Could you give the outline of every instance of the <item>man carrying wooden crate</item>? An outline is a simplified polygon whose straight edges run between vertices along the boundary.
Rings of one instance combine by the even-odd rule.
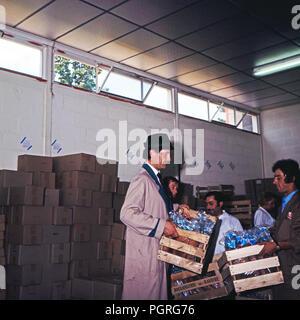
[[[284,278],[284,283],[273,288],[273,298],[275,299],[300,300],[300,289],[298,284],[295,280],[297,275],[300,264],[300,195],[299,191],[300,187],[300,177],[299,164],[294,160],[290,159],[278,160],[273,166],[272,170],[274,173],[274,182],[279,192],[283,194],[282,202],[276,219],[274,231],[272,235],[274,242],[270,242],[264,243],[264,248],[261,254],[268,253],[273,253],[277,251]]]
[[[223,220],[220,228],[219,235],[217,240],[215,249],[214,254],[215,255],[219,254],[225,251],[224,244],[219,243],[225,236],[226,232],[231,231],[243,231],[243,228],[239,220],[235,217],[227,213],[223,208],[223,204],[224,200],[222,192],[213,191],[206,194],[205,198],[206,206],[206,213],[218,217],[218,219]]]
[[[166,195],[161,184],[159,170],[165,168],[167,163],[171,161],[170,151],[173,147],[166,134],[155,134],[148,137],[145,147],[144,157],[148,159],[137,176],[133,178],[128,189],[124,203],[120,213],[120,219],[127,226],[126,237],[126,248],[124,278],[122,299],[127,300],[167,300],[167,264],[157,259],[157,253],[160,246],[159,242],[162,235],[173,237],[178,237],[174,222],[167,221],[169,211],[173,210],[172,203]]]

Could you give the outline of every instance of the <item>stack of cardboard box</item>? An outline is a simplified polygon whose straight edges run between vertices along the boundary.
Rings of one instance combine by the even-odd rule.
[[[118,163],[101,165],[97,163],[95,156],[84,154],[75,154],[58,157],[45,157],[24,155],[18,157],[18,171],[3,171],[0,175],[0,204],[9,206],[7,212],[6,254],[8,262],[7,269],[7,286],[9,299],[70,299],[73,295],[72,285],[80,278],[92,281],[97,280],[97,288],[107,288],[111,281],[115,298],[120,296],[121,281],[124,265],[124,241],[125,227],[119,220],[115,221],[113,203],[114,196],[126,196],[116,193],[118,182],[117,175]],[[116,203],[117,208],[121,208],[124,198],[120,198]],[[75,295],[75,297],[85,300],[86,296]],[[117,286],[115,278],[120,275]],[[105,281],[100,281],[99,277],[104,277]]]

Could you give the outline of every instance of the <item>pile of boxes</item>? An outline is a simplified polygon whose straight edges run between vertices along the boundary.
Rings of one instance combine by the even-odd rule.
[[[0,170],[0,204],[5,205],[6,219],[5,250],[7,261],[6,269],[7,299],[89,299],[92,295],[78,292],[76,285],[80,279],[92,282],[97,281],[97,287],[111,293],[111,297],[107,292],[106,297],[112,299],[120,296],[122,285],[121,281],[124,268],[125,246],[125,226],[119,221],[120,211],[129,183],[125,182],[119,182],[117,177],[118,163],[98,164],[95,156],[84,154],[76,154],[58,157],[45,157],[24,155],[18,157],[18,171]],[[115,277],[119,279],[117,287]],[[114,290],[107,290],[110,285]],[[96,294],[93,299],[101,297]],[[99,278],[105,279],[102,284]]]

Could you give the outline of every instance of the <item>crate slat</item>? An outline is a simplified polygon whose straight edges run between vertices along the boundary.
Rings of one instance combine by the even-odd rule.
[[[181,229],[176,227],[176,230],[179,236],[185,237],[190,239],[193,240],[206,244],[209,242],[209,236],[204,234],[198,233],[194,231],[190,231]]]

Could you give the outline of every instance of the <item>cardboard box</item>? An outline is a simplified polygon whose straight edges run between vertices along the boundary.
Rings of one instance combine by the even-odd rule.
[[[124,224],[120,223],[114,223],[112,226],[112,233],[111,235],[112,239],[118,239],[123,240],[125,236],[126,226]]]
[[[115,177],[119,176],[118,175],[118,162],[113,160],[102,159],[100,158],[96,158],[95,166],[96,172],[103,174],[105,174]]]
[[[4,232],[0,232],[0,240],[3,241],[4,239]]]
[[[7,284],[12,285],[18,285],[22,286],[38,284],[41,283],[42,277],[42,265],[38,264],[31,264],[27,265],[20,265],[22,266],[14,265],[7,265],[6,268],[6,278]]]
[[[73,216],[73,212],[72,207],[66,207],[60,206],[62,207],[55,207],[53,208],[52,217],[52,224],[55,225],[70,225],[72,224]]]
[[[18,245],[8,244],[7,249],[7,255],[8,259],[7,263],[13,265],[17,265],[38,264],[42,264],[48,262],[48,260],[49,246],[41,245]]]
[[[76,279],[72,279],[71,290],[71,298],[74,299],[93,300],[94,296],[94,284],[92,280],[87,279],[83,279],[75,278]]]
[[[120,181],[118,181],[117,188],[117,193],[120,195],[126,195],[128,189],[130,184],[130,182]]]
[[[90,240],[94,242],[101,242],[110,241],[111,239],[111,231],[112,227],[111,226],[99,225],[91,225],[91,235]]]
[[[96,300],[121,300],[122,294],[122,279],[121,277],[117,277],[112,275],[113,276],[107,276],[98,278],[94,280],[94,295],[93,299]]]
[[[112,197],[113,193],[107,192],[92,192],[92,205],[93,207],[102,208],[112,208]]]
[[[32,245],[41,244],[42,242],[42,226],[40,225],[8,225],[7,228],[7,241],[12,244],[21,245]]]
[[[124,203],[125,199],[125,195],[114,194],[113,197],[113,207],[116,211],[120,211]]]
[[[70,226],[66,226],[48,225],[43,225],[42,228],[43,233],[42,240],[43,244],[63,243],[68,243],[70,240]]]
[[[125,257],[126,241],[124,240],[116,239],[112,239],[112,244],[113,254],[116,255],[124,255]]]
[[[113,253],[112,242],[110,241],[108,242],[98,242],[97,253],[97,259],[111,259],[113,255]]]
[[[9,187],[0,187],[0,206],[8,206],[9,204],[10,195],[9,191],[10,191]]]
[[[70,243],[58,243],[56,244],[51,244],[50,247],[50,263],[59,263],[57,264],[69,263],[70,261]]]
[[[0,265],[6,265],[6,258],[4,257],[0,257]]]
[[[47,207],[58,207],[59,205],[60,194],[60,190],[58,189],[45,189],[44,200],[44,206]]]
[[[124,272],[125,260],[125,256],[121,255],[113,255],[111,265],[111,272],[114,274],[123,274]]]
[[[27,186],[23,187],[10,187],[10,205],[31,205],[42,206],[43,204],[44,188],[35,186]]]
[[[110,208],[99,208],[98,211],[98,219],[97,223],[103,225],[112,225],[114,220],[114,209]]]
[[[44,188],[55,189],[55,173],[51,172],[43,172],[35,171],[37,172],[32,172],[32,176],[33,182],[32,180],[32,185],[37,186],[43,187]]]
[[[23,187],[28,185],[32,185],[32,173],[20,172],[12,170],[0,170],[0,187]]]
[[[95,259],[97,255],[97,243],[95,242],[71,242],[71,260],[86,260]]]
[[[85,242],[90,240],[90,225],[88,224],[76,224],[71,226],[71,241],[74,242]]]
[[[95,172],[95,156],[87,154],[81,153],[79,154],[75,154],[62,156],[53,158],[54,170],[55,172],[72,171],[80,171]]]
[[[0,248],[3,248],[4,246],[4,240],[0,240]],[[0,232],[0,233],[4,233],[2,232]]]
[[[3,222],[4,223],[0,223],[0,232],[6,231],[5,230],[5,223]]]
[[[98,209],[96,208],[81,207],[77,206],[73,206],[72,208],[73,212],[73,224],[97,224],[98,222]]]
[[[79,206],[90,207],[92,203],[92,191],[85,189],[74,188],[72,189],[62,189],[61,192],[61,204],[64,206]]]
[[[62,177],[61,184],[61,188],[65,189],[72,188],[78,188],[92,190],[96,191],[100,190],[100,174],[94,172],[72,171],[65,171],[67,172],[63,172]]]
[[[41,295],[40,290],[40,285],[30,285],[26,286],[12,285],[8,285],[7,288],[7,299],[10,300],[39,300]]]
[[[20,225],[51,225],[52,221],[52,208],[41,207],[35,206],[14,206],[11,210],[11,214],[10,223]]]
[[[109,175],[107,174],[101,174],[100,179],[101,182],[100,185],[101,186],[100,189],[101,192],[116,192],[117,190],[117,178]]]
[[[31,172],[35,171],[46,172],[52,172],[53,165],[53,161],[52,157],[43,156],[29,155],[22,155],[18,156],[18,171]]]
[[[62,281],[54,282],[52,283],[50,299],[53,300],[70,300],[71,298],[71,280],[64,280],[66,281]]]
[[[111,259],[101,259],[99,260],[89,260],[89,277],[97,277],[109,274],[111,271]]]
[[[73,260],[70,262],[69,269],[69,278],[72,279],[77,278],[88,277],[89,273],[89,260]]]
[[[63,281],[68,280],[68,263],[58,264],[60,263],[55,263],[53,264],[45,264],[42,266],[43,270],[42,277],[42,281],[43,283],[48,282]]]

